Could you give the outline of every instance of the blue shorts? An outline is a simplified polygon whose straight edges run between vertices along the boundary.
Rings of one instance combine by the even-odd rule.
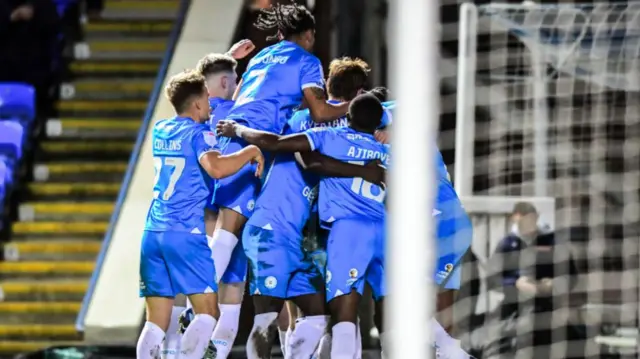
[[[175,297],[178,293],[187,295],[216,292],[217,290],[214,262],[205,235],[169,231],[161,232],[144,230],[142,239],[140,263],[140,297]]]
[[[261,182],[260,178],[255,177],[256,164],[247,164],[239,171],[233,175],[216,181],[213,197],[212,204],[219,208],[228,208],[248,218],[250,217],[254,209],[255,200],[261,189]],[[227,155],[238,151],[247,146],[246,142],[240,139],[231,139],[222,150],[222,155]]]
[[[226,270],[223,275],[220,281],[226,284],[241,283],[246,281],[247,271],[247,260],[242,243],[239,241],[232,252],[230,260]]]
[[[452,276],[448,280],[444,287],[446,289],[459,289],[461,280],[460,270],[453,270],[455,265],[460,261],[472,243],[473,235],[473,224],[457,199],[440,205],[439,213],[435,215],[437,230],[436,242],[437,260],[434,276],[435,281],[439,286],[448,276]]]
[[[363,293],[365,282],[370,283],[375,301],[379,300],[386,295],[384,268],[385,226],[384,222],[374,222],[370,220],[352,219],[341,219],[333,222],[327,244],[327,265],[326,270],[327,302],[339,296],[347,294],[354,290],[361,294]]]
[[[302,247],[302,242],[300,238],[282,231],[266,229],[248,224],[246,224],[243,234],[243,243],[250,267],[249,280],[249,290],[252,295],[262,295],[286,299],[309,294],[320,293],[323,289],[323,278],[311,257]]]

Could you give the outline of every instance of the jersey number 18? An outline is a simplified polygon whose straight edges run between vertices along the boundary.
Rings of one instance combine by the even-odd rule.
[[[385,198],[385,192],[381,187],[379,190],[380,192],[376,195],[373,194],[371,189],[375,185],[361,178],[354,178],[352,182],[351,189],[354,192],[364,197],[365,198],[373,200],[380,203],[383,203]],[[364,166],[366,162],[362,161],[348,161],[349,163]]]
[[[168,168],[173,169],[170,173],[168,184],[162,193],[159,191],[154,191],[154,198],[161,197],[163,200],[168,201],[174,193],[176,184],[182,174],[185,167],[185,159],[181,157],[154,157],[155,176],[154,183],[154,189],[158,183],[163,168]]]

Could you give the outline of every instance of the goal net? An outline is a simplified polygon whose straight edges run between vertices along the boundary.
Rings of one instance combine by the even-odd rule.
[[[585,5],[488,4],[483,6],[465,5],[461,6],[457,88],[456,159],[455,185],[471,205],[475,231],[472,253],[462,267],[463,286],[453,310],[459,336],[465,346],[481,357],[548,358],[606,357],[610,354],[636,358],[638,351],[638,322],[640,235],[640,4],[612,3]],[[536,222],[527,205],[519,204],[520,220],[511,218],[510,212],[517,202],[526,202],[536,207],[540,217]],[[538,237],[523,235],[537,227]],[[555,236],[541,235],[550,230]]]

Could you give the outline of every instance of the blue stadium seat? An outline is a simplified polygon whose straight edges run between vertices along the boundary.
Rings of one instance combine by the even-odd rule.
[[[32,121],[35,117],[36,113],[35,102],[35,91],[33,87],[29,85],[18,83],[0,83],[0,118],[18,118],[22,121]]]
[[[24,137],[24,128],[18,121],[0,121],[0,154],[7,158],[6,164],[12,169],[22,157],[22,145]]]
[[[77,2],[77,0],[54,0],[57,10],[58,13],[61,18],[64,17],[65,14],[70,5]]]

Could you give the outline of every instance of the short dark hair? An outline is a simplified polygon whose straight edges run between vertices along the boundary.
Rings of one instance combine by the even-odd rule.
[[[176,113],[180,113],[186,110],[193,99],[195,97],[201,96],[206,90],[204,76],[198,72],[193,70],[186,70],[171,77],[165,88],[165,95],[175,109]]]
[[[536,214],[538,213],[536,207],[532,204],[528,202],[520,202],[516,203],[512,211],[512,215],[521,215]]]
[[[360,128],[365,130],[369,130],[373,131],[379,127],[383,113],[383,108],[380,101],[375,96],[368,93],[364,93],[354,98],[349,107],[348,117],[350,122]]]
[[[377,97],[379,101],[384,102],[389,100],[390,96],[390,92],[387,88],[382,86],[378,86],[370,90],[371,91],[368,92]]]
[[[334,97],[349,101],[356,97],[360,90],[368,87],[368,77],[370,70],[369,66],[364,60],[357,58],[343,57],[331,61],[329,68],[329,79],[327,85],[329,94]]]
[[[210,75],[215,75],[219,73],[226,72],[234,72],[237,66],[237,62],[234,58],[229,55],[225,54],[220,54],[212,53],[205,56],[199,60],[196,66],[196,70],[202,75],[206,77]]]
[[[303,33],[306,31],[315,29],[315,19],[309,10],[304,6],[296,4],[275,4],[266,9],[261,9],[257,20],[254,25],[257,29],[266,31],[271,30],[277,30],[277,34],[273,36],[268,37],[267,40],[277,39],[278,35],[286,38]]]

